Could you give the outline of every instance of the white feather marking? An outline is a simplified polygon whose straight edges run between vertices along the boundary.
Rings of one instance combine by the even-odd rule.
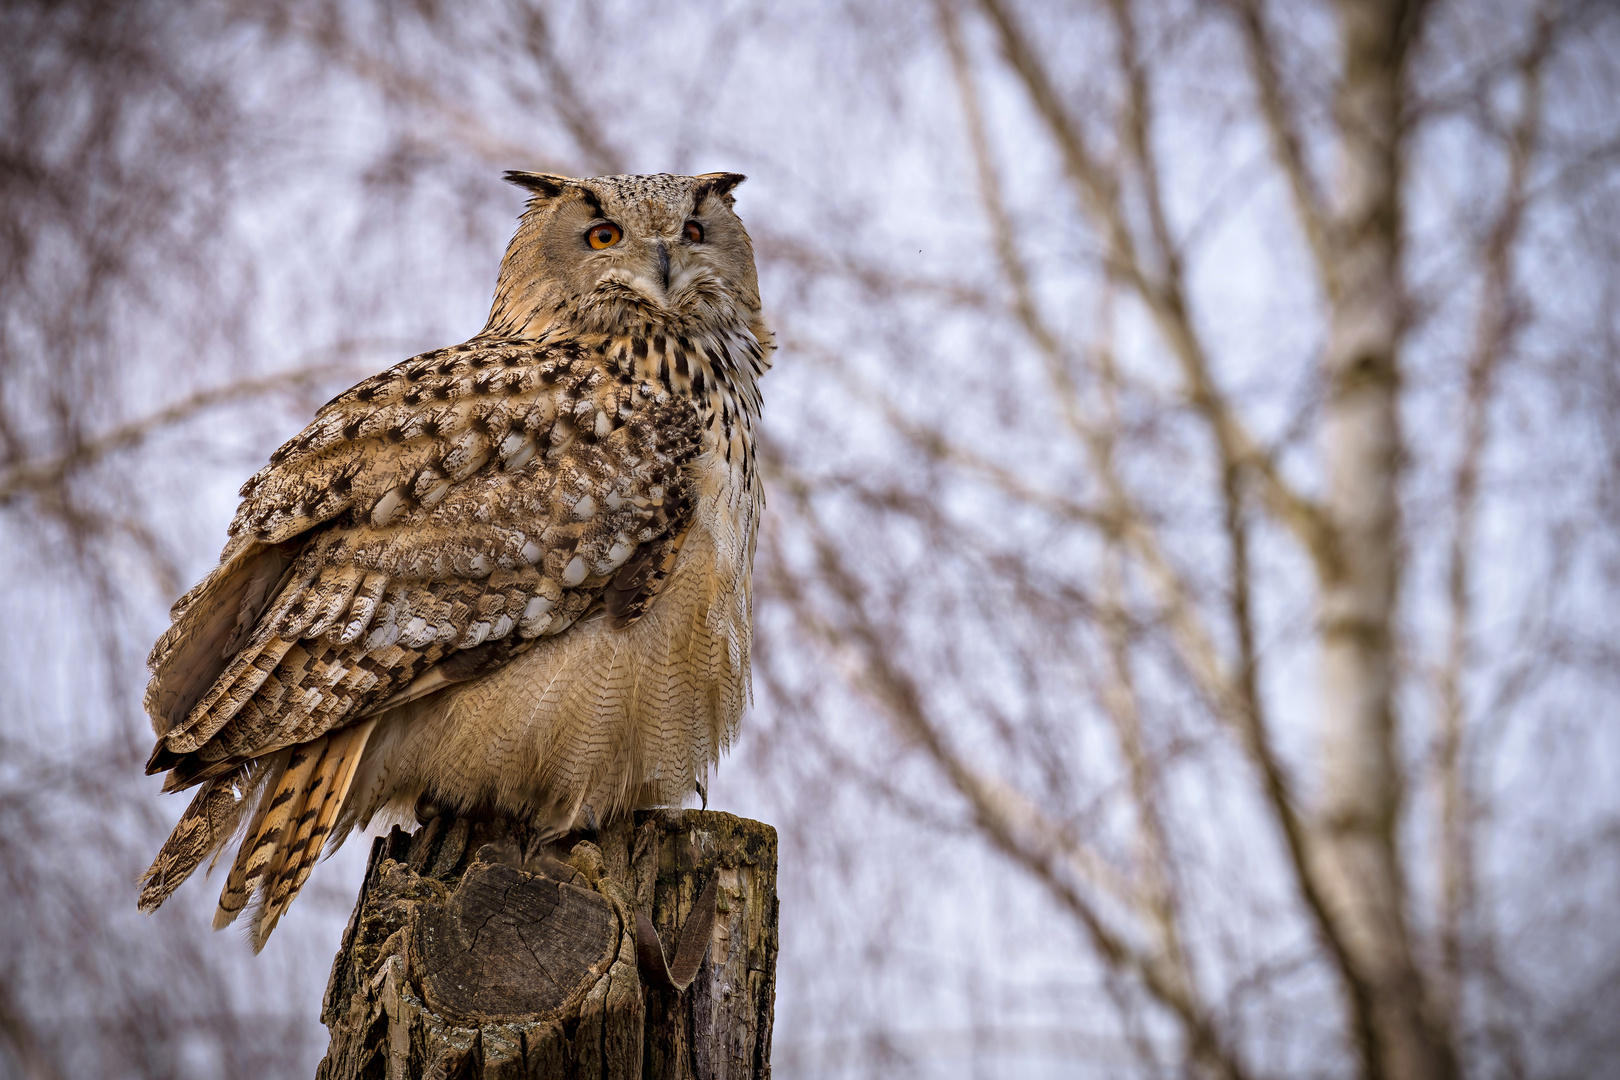
[[[533,457],[538,448],[532,439],[524,439],[521,444],[511,453],[505,457],[504,464],[506,469],[513,472],[521,470]]]
[[[397,485],[384,494],[375,505],[371,516],[372,524],[378,527],[386,525],[393,517],[402,503],[404,495],[403,489]]]
[[[533,637],[542,632],[551,620],[550,612],[554,602],[551,598],[543,596],[533,596],[526,605],[519,624],[520,632],[523,637]]]
[[[437,626],[429,626],[428,622],[422,616],[416,616],[407,623],[399,635],[399,640],[409,648],[418,648],[431,642],[437,635]]]
[[[438,483],[422,496],[421,501],[422,506],[429,508],[435,506],[444,499],[451,489],[452,485],[451,481],[447,479]]]
[[[367,639],[366,644],[367,651],[377,651],[388,648],[394,645],[401,635],[401,630],[397,621],[391,619],[376,628]]]

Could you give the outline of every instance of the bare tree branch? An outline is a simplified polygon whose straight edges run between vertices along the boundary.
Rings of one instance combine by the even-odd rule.
[[[1397,488],[1400,473],[1399,356],[1403,327],[1401,224],[1402,113],[1408,51],[1419,30],[1423,4],[1396,0],[1362,4],[1348,0],[1340,5],[1344,61],[1337,102],[1342,199],[1332,234],[1341,271],[1331,314],[1325,369],[1331,384],[1323,418],[1328,471],[1327,510],[1342,541],[1343,558],[1323,582],[1321,602],[1322,680],[1321,758],[1324,778],[1319,819],[1310,841],[1331,919],[1347,950],[1351,1007],[1364,1075],[1392,1080],[1453,1077],[1458,1066],[1448,1031],[1434,1023],[1421,974],[1413,959],[1406,920],[1405,886],[1396,835],[1401,793],[1395,746],[1395,615],[1400,563]]]
[[[289,19],[288,28],[314,45],[324,55],[342,64],[392,98],[407,103],[425,118],[435,119],[437,136],[450,139],[485,161],[504,168],[521,167],[567,174],[573,171],[569,166],[538,155],[535,144],[510,140],[491,128],[483,116],[445,96],[444,83],[412,74],[408,67],[376,54],[343,34],[334,18],[317,23],[306,19]],[[578,118],[585,115],[584,108],[565,98],[558,103],[559,111]],[[571,83],[562,89],[572,91]]]
[[[161,431],[187,422],[200,413],[213,408],[328,383],[339,373],[363,374],[362,369],[352,360],[318,362],[262,378],[240,380],[197,392],[141,418],[121,424],[101,434],[83,439],[65,453],[44,460],[24,461],[0,471],[0,507],[27,491],[37,493],[61,485],[70,474],[91,466],[111,454],[133,448]],[[353,346],[371,352],[372,345]]]
[[[1219,662],[1210,634],[1198,621],[1179,575],[1173,571],[1113,470],[1111,453],[1088,427],[1080,430],[1093,454],[1093,462],[1106,482],[1120,528],[1146,562],[1178,630],[1188,667],[1217,713],[1234,725],[1261,776],[1264,792],[1287,846],[1296,885],[1344,978],[1352,980],[1347,950],[1329,916],[1308,850],[1308,830],[1298,810],[1282,766],[1271,745],[1257,689],[1257,663],[1247,595],[1247,543],[1238,478],[1243,462],[1233,453],[1222,454],[1223,493],[1234,578],[1229,586],[1240,649],[1236,683]],[[1220,433],[1222,411],[1214,394],[1202,396],[1203,411]],[[1017,307],[1026,320],[1039,320],[1032,301],[1026,297]],[[1054,335],[1031,333],[1035,340],[1058,348]],[[1004,214],[991,212],[1002,233],[1011,231]],[[1016,290],[1022,281],[1027,293],[1027,276],[1014,272],[1008,274]],[[997,244],[1005,259],[1017,260],[1009,242]],[[1202,368],[1201,362],[1192,366],[1194,378]],[[1136,101],[1136,112],[1146,111],[1142,101]],[[984,190],[994,191],[993,180]],[[985,146],[981,133],[977,145]]]
[[[1559,4],[1556,0],[1542,0],[1530,48],[1521,57],[1519,73],[1523,99],[1506,148],[1509,171],[1500,207],[1482,246],[1483,275],[1473,353],[1468,364],[1461,450],[1452,480],[1452,528],[1449,543],[1447,588],[1450,607],[1446,654],[1439,681],[1440,712],[1437,763],[1441,788],[1441,978],[1452,1030],[1462,1030],[1458,999],[1463,978],[1464,935],[1470,931],[1476,886],[1471,825],[1475,800],[1464,753],[1467,713],[1463,682],[1471,659],[1473,543],[1479,509],[1480,470],[1490,436],[1490,418],[1499,367],[1509,358],[1523,323],[1523,307],[1513,281],[1516,251],[1526,206],[1526,191],[1543,119],[1542,70],[1553,44]]]
[[[511,5],[529,52],[546,79],[553,107],[581,150],[586,168],[594,175],[624,173],[625,157],[609,143],[602,120],[587,103],[581,90],[572,77],[570,66],[560,62],[542,5],[534,0],[513,0]]]
[[[1003,205],[965,52],[958,37],[947,37],[980,181],[980,188],[1004,272],[1015,297],[1014,308],[1022,325],[1043,356],[1067,425],[1082,444],[1107,494],[1107,519],[1142,558],[1180,635],[1187,666],[1210,701],[1224,702],[1230,699],[1230,685],[1214,645],[1212,634],[1203,624],[1191,600],[1186,580],[1173,566],[1132,494],[1119,476],[1110,445],[1080,408],[1077,391],[1070,377],[1067,354],[1057,335],[1048,327],[1035,302],[1029,276],[1012,241],[1013,227]],[[954,26],[947,7],[941,7],[946,26]]]
[[[12,1006],[6,980],[0,980],[0,1038],[7,1047],[26,1080],[57,1080],[59,1074],[39,1047],[27,1022]]]
[[[795,607],[808,628],[851,667],[852,680],[886,708],[900,729],[925,751],[955,789],[973,807],[977,820],[999,849],[1045,885],[1075,917],[1106,961],[1136,975],[1150,994],[1176,1016],[1186,1032],[1190,1055],[1222,1076],[1237,1080],[1248,1075],[1223,1039],[1218,1025],[1162,956],[1144,956],[1109,926],[1099,911],[1073,886],[1063,868],[1074,864],[1066,845],[1054,844],[1055,831],[1043,823],[1038,812],[1012,790],[972,769],[957,755],[928,716],[919,691],[907,675],[890,661],[891,649],[866,614],[860,584],[847,572],[836,546],[821,529],[805,493],[791,489],[799,514],[814,535],[820,578],[836,593],[844,619],[836,628],[813,616],[802,602]]]
[[[1228,5],[1237,19],[1258,101],[1276,159],[1288,183],[1297,215],[1328,297],[1337,293],[1337,269],[1327,232],[1329,225],[1323,198],[1304,154],[1304,143],[1284,87],[1277,50],[1266,21],[1261,0],[1234,0]]]
[[[1139,76],[1133,80],[1124,123],[1143,171],[1163,274],[1155,275],[1142,259],[1119,199],[1119,178],[1092,154],[1078,122],[1072,118],[1023,30],[1001,0],[979,0],[996,27],[1005,54],[1062,153],[1070,179],[1105,236],[1109,267],[1142,299],[1184,373],[1189,399],[1209,422],[1223,458],[1257,474],[1268,507],[1294,533],[1323,575],[1331,574],[1338,560],[1337,541],[1320,508],[1288,484],[1265,449],[1253,438],[1215,384],[1203,343],[1192,323],[1183,290],[1177,249],[1170,237],[1159,196],[1153,193],[1159,181],[1146,145],[1148,120],[1145,85]],[[1127,70],[1140,68],[1133,57]]]

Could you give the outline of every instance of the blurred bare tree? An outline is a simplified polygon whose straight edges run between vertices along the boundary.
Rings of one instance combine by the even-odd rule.
[[[9,564],[0,771],[0,1075],[307,1075],[320,1048],[317,993],[356,882],[333,872],[256,968],[184,904],[140,921],[129,884],[174,815],[141,780],[140,660],[170,601],[213,557],[236,483],[325,396],[358,375],[476,329],[516,200],[494,178],[509,167],[581,172],[736,169],[783,352],[766,388],[771,488],[759,566],[757,704],[713,797],[782,829],[784,909],[776,1069],[790,1075],[1620,1076],[1620,938],[1612,919],[1620,841],[1620,625],[1620,19],[1601,2],[1150,0],[932,0],[908,5],[419,3],[115,4],[6,4],[0,46],[0,518]]]
[[[215,243],[231,201],[230,158],[237,141],[235,95],[215,73],[186,69],[172,57],[185,36],[172,15],[138,4],[6,5],[0,52],[0,285],[0,502],[8,561],[5,725],[0,730],[0,966],[0,1061],[14,1061],[24,1076],[171,1075],[195,1033],[218,1034],[219,1067],[232,1074],[254,1073],[279,1057],[286,1031],[240,1022],[221,972],[202,961],[195,937],[176,924],[139,931],[134,920],[109,921],[106,899],[126,894],[140,858],[134,846],[161,826],[160,812],[121,781],[141,760],[139,710],[129,692],[150,621],[132,610],[179,585],[175,540],[155,525],[151,485],[139,482],[139,451],[147,439],[213,405],[267,391],[264,383],[232,381],[188,396],[185,375],[158,386],[136,358],[156,334],[181,353],[218,349],[232,339],[235,285]],[[42,655],[41,609],[51,623],[74,623],[73,644],[87,654],[67,663]]]

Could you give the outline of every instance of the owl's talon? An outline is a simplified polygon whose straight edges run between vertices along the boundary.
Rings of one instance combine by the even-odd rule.
[[[508,838],[503,838],[483,844],[477,851],[472,861],[476,862],[505,864],[520,869],[525,869],[526,859],[516,842]]]
[[[435,818],[441,816],[445,813],[445,808],[433,799],[428,793],[424,792],[420,795],[415,804],[413,813],[419,826],[424,825]]]
[[[600,824],[595,811],[593,807],[587,805],[582,809],[581,818],[574,831],[580,838],[588,840],[594,843],[599,843],[600,837]]]

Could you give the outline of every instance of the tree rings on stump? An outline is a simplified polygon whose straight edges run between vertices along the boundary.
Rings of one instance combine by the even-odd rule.
[[[457,1022],[483,1023],[521,1019],[534,1020],[565,1016],[576,1008],[615,959],[619,938],[618,920],[609,902],[593,890],[499,863],[474,862],[445,905],[420,908],[411,940],[412,970],[418,974],[425,1001],[438,1015]]]

